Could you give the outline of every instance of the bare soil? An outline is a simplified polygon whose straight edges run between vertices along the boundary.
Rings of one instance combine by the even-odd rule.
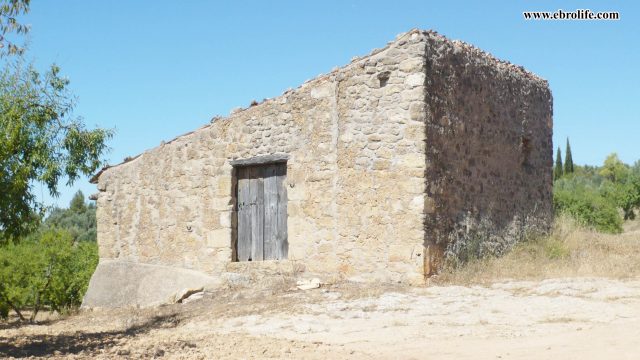
[[[86,311],[70,317],[46,320],[36,325],[4,325],[0,330],[0,357],[17,358],[164,358],[173,359],[290,358],[294,359],[377,358],[492,359],[507,358],[528,359],[551,358],[574,359],[638,359],[640,355],[640,280],[617,280],[600,278],[559,278],[539,281],[506,281],[484,286],[435,286],[415,288],[389,286],[363,290],[367,285],[343,284],[306,291],[290,290],[283,291],[240,289],[210,294],[198,301],[149,309],[133,309]]]
[[[284,277],[242,288],[229,288],[188,303],[143,309],[92,310],[65,317],[41,317],[38,324],[0,323],[0,358],[67,358],[88,359],[137,358],[198,359],[267,359],[271,358],[314,359],[640,359],[640,222],[627,223],[624,234],[606,235],[582,229],[567,221],[558,221],[552,236],[520,245],[502,258],[478,260],[462,267],[447,270],[424,288],[374,284],[339,283],[305,291],[296,290],[291,278]]]

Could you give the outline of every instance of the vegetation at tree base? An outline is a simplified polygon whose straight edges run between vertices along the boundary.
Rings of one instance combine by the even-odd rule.
[[[613,233],[621,233],[623,220],[634,219],[637,211],[640,207],[640,160],[632,166],[625,164],[614,153],[608,156],[601,167],[581,166],[573,165],[573,173],[566,173],[554,181],[554,208],[557,214],[565,213],[570,215],[584,225],[592,227],[599,231]]]
[[[564,169],[564,174],[570,174],[574,172],[574,166],[572,158],[571,150],[569,140],[567,137],[565,156]]]
[[[42,224],[38,230],[18,242],[6,244],[0,247],[0,317],[6,318],[11,309],[23,320],[27,320],[23,314],[23,310],[31,310],[29,320],[33,321],[38,312],[43,309],[63,313],[76,308],[80,305],[92,274],[98,262],[98,252],[95,240],[95,206],[85,204],[83,194],[79,191],[72,201],[69,209],[56,209]]]
[[[562,177],[563,173],[563,168],[561,152],[560,148],[559,146],[557,152],[556,156],[555,165],[553,172],[554,181]]]

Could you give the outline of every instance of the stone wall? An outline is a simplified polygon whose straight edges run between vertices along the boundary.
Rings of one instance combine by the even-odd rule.
[[[234,172],[230,160],[277,153],[290,154],[287,169],[289,261],[301,263],[308,272],[328,274],[334,278],[371,279],[418,282],[423,278],[425,140],[424,103],[424,35],[415,31],[404,35],[383,49],[303,85],[297,89],[215,121],[194,132],[177,138],[120,165],[106,169],[98,178],[98,235],[101,259],[116,259],[124,262],[169,266],[200,271],[211,276],[232,270],[234,227]]]
[[[547,232],[552,216],[552,99],[547,82],[517,66],[496,59],[478,49],[458,41],[451,41],[434,34],[428,34],[426,52],[426,113],[429,120],[427,124],[427,200],[425,204],[426,218],[426,243],[435,262],[444,255],[463,261],[472,257],[502,253],[531,232]]]

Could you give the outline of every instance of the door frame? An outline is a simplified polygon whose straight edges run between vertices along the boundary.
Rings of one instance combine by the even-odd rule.
[[[232,239],[231,243],[232,251],[232,262],[239,262],[237,251],[238,251],[238,183],[239,180],[238,175],[240,168],[255,166],[265,166],[275,164],[284,164],[285,168],[285,181],[288,165],[289,155],[284,153],[274,153],[276,154],[264,155],[241,159],[230,160],[229,163],[232,167],[232,203],[233,207],[232,214]],[[288,231],[285,231],[287,235],[284,240],[288,249]],[[288,195],[285,200],[288,202]],[[289,215],[285,213],[285,218]],[[287,260],[285,258],[280,260]]]

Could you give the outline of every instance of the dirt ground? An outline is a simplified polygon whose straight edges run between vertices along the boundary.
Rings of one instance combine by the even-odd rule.
[[[484,286],[434,286],[419,288],[392,286],[372,288],[363,284],[339,284],[306,291],[238,289],[209,294],[202,300],[150,309],[106,310],[86,311],[66,318],[45,320],[37,325],[0,325],[0,357],[17,358],[161,358],[176,359],[281,358],[304,359],[368,358],[391,359],[531,359],[549,358],[566,359],[640,359],[640,279],[615,280],[600,278],[557,278],[538,281],[506,281]]]
[[[430,287],[410,287],[395,285],[340,283],[304,291],[296,289],[292,278],[285,276],[254,281],[249,287],[237,287],[206,294],[204,298],[189,303],[142,309],[92,310],[65,317],[44,317],[35,325],[0,323],[0,358],[75,358],[79,359],[146,358],[189,359],[265,359],[274,358],[309,359],[640,359],[640,221],[626,222],[623,234],[603,234],[584,229],[569,220],[558,219],[550,236],[521,244],[504,257],[478,260],[430,279]]]

